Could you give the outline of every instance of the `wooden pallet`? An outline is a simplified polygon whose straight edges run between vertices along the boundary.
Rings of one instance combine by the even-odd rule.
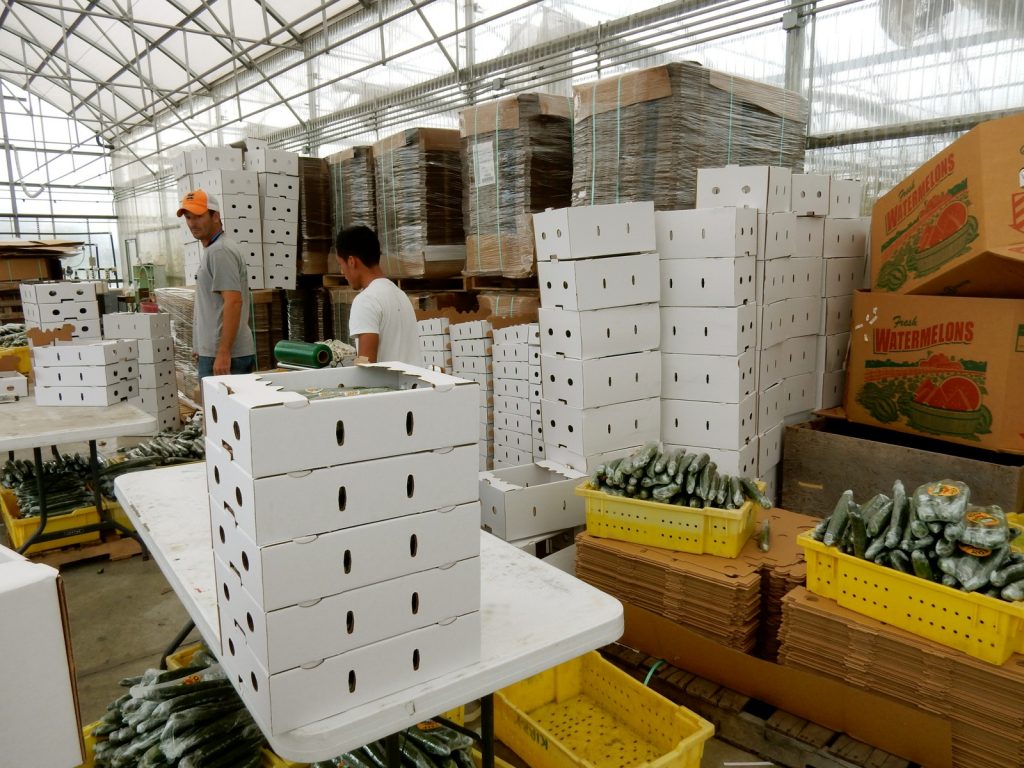
[[[661,663],[648,684],[667,698],[694,711],[715,725],[717,738],[786,768],[918,768],[916,764],[796,716],[675,667]],[[635,678],[643,681],[658,660],[643,653],[617,644],[600,649],[605,657]]]
[[[63,566],[97,558],[106,558],[112,561],[124,560],[142,553],[142,548],[136,540],[129,537],[123,537],[115,533],[107,535],[106,540],[94,543],[77,545],[71,547],[43,552],[36,555],[30,555],[30,559],[34,562],[42,563],[58,569]]]

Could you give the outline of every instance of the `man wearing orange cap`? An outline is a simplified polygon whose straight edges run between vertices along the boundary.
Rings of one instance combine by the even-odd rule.
[[[220,213],[220,203],[216,196],[198,189],[185,195],[177,212],[178,217],[184,216],[192,235],[203,244],[204,251],[197,274],[193,326],[193,352],[197,359],[198,376],[252,373],[256,367],[254,338],[249,329],[249,290],[246,264],[234,243],[224,236]]]

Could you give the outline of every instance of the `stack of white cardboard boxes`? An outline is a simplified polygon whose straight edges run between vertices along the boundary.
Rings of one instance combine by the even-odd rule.
[[[480,512],[478,484],[478,386],[438,373],[392,364],[208,379],[204,383],[208,483],[223,664],[254,718],[268,735],[284,733],[478,662],[480,650]],[[394,391],[311,400],[303,393],[310,388],[387,387]]]
[[[138,350],[139,408],[156,418],[156,431],[175,429],[180,425],[180,419],[174,361],[174,347],[169,313],[115,313],[105,315],[103,321],[104,337],[109,340],[130,339],[137,345]]]
[[[101,332],[98,293],[103,284],[86,281],[55,281],[51,282],[23,282],[19,287],[26,327],[44,330],[53,330],[62,328],[69,323],[72,327],[72,339],[101,339]]]
[[[494,438],[494,468],[519,466],[532,463],[534,456],[534,417],[540,420],[540,403],[531,401],[530,392],[531,388],[530,375],[531,355],[536,348],[529,345],[530,324],[517,324],[493,330],[493,372],[494,394],[493,400]],[[539,365],[539,354],[535,363]]]
[[[528,387],[531,412],[531,428],[533,461],[540,461],[546,459],[546,450],[543,437],[544,436],[542,406],[542,375],[540,336],[540,328],[539,323],[529,323],[527,331],[530,364]]]
[[[618,456],[661,436],[661,377],[659,293],[659,260],[655,248],[653,204],[645,202],[551,210],[533,216],[542,306],[539,313],[542,383],[541,401],[546,459],[587,473],[609,456]]]
[[[299,203],[299,156],[295,153],[271,149],[262,141],[246,138],[245,167],[256,172],[262,225],[263,268],[266,288],[295,289],[298,263]]]
[[[442,373],[452,374],[453,370],[453,362],[448,318],[438,317],[418,321],[418,329],[421,352],[424,364],[426,367],[435,369]]]
[[[35,400],[38,405],[53,406],[108,406],[123,401],[132,400],[135,405],[139,390],[138,367],[138,345],[133,340],[117,341],[97,341],[62,343],[32,347],[32,362],[35,381]]]
[[[479,467],[480,471],[493,469],[495,456],[494,445],[494,390],[492,344],[492,327],[490,321],[483,319],[449,324],[454,376],[477,382],[480,388],[478,437],[479,441]]]

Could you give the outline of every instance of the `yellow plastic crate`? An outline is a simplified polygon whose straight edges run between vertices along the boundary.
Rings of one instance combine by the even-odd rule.
[[[14,493],[8,489],[0,489],[0,515],[3,519],[13,548],[18,549],[28,540],[38,526],[38,517],[24,518],[16,517],[18,508]],[[48,517],[45,533],[58,532],[100,522],[99,514],[95,507],[84,507],[63,515]],[[92,532],[34,544],[25,553],[29,555],[79,544],[94,542],[100,539],[99,532]],[[110,509],[117,502],[105,502]]]
[[[591,652],[501,690],[495,696],[495,735],[533,768],[618,768],[625,766],[645,765],[649,768],[700,768],[704,744],[714,733],[713,725],[686,708],[675,704],[634,679],[605,660],[596,652]]]
[[[0,358],[9,357],[13,357],[17,360],[15,370],[24,375],[29,376],[32,370],[31,363],[31,355],[29,346],[19,346],[21,347],[0,348]]]
[[[732,558],[737,556],[754,531],[756,515],[753,502],[748,500],[740,509],[730,510],[707,507],[701,509],[632,498],[614,496],[592,488],[588,482],[576,488],[576,493],[586,499],[586,531],[595,536],[663,548],[676,551]]]
[[[804,551],[807,570],[807,587],[811,592],[834,600],[841,606],[994,664],[1003,664],[1014,652],[1024,652],[1024,605],[954,589],[860,559],[817,541],[807,532],[797,538]]]

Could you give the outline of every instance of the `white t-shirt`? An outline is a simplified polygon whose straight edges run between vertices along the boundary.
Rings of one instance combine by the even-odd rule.
[[[417,323],[413,307],[405,293],[387,278],[377,278],[361,291],[353,301],[349,319],[349,333],[353,338],[363,333],[376,333],[379,337],[377,360],[381,362],[397,361],[421,367],[423,363],[419,341]]]

